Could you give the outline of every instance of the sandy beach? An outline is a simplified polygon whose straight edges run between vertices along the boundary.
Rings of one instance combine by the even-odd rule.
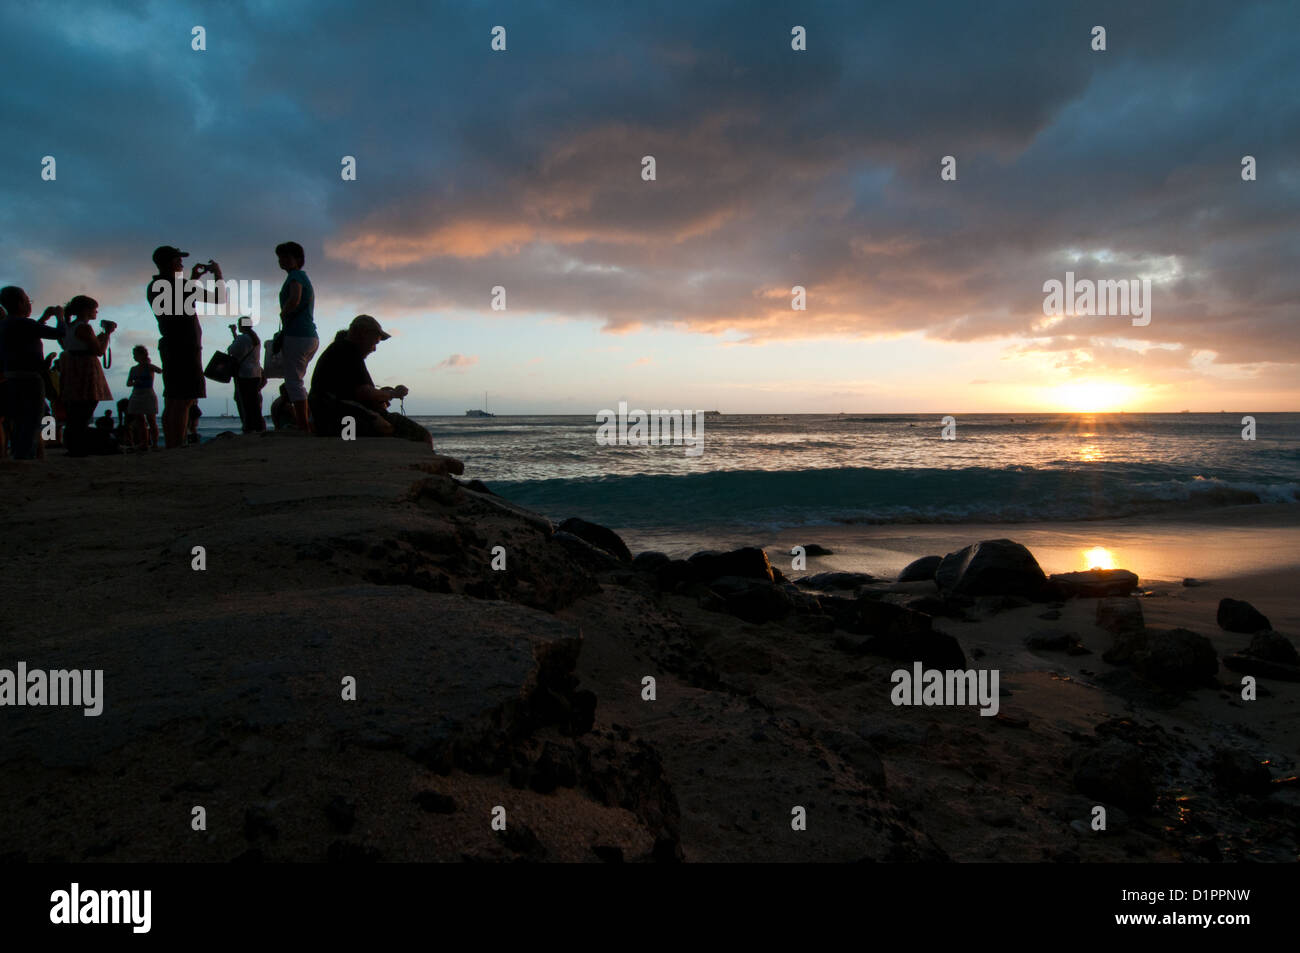
[[[1138,665],[1101,658],[1121,640],[1101,603],[1136,604],[1143,638],[1184,627],[1209,639],[1218,657],[1246,650],[1253,637],[1215,624],[1220,598],[1247,600],[1292,640],[1300,622],[1288,585],[1295,571],[1297,522],[1286,507],[1236,507],[1193,522],[1154,519],[1059,525],[837,527],[762,541],[777,577],[709,576],[704,563],[620,557],[612,540],[578,526],[565,531],[477,486],[427,472],[427,449],[397,441],[342,442],[271,433],[142,456],[3,464],[3,515],[13,536],[22,592],[7,597],[2,666],[103,669],[104,714],[30,706],[5,712],[0,856],[30,860],[489,860],[1296,861],[1300,811],[1300,682],[1259,677],[1257,700],[1242,700],[1241,676],[1220,664],[1210,680],[1173,688]],[[894,582],[909,560],[1000,537],[1024,543],[1048,573],[1081,570],[1081,553],[1102,546],[1140,581],[1129,597],[945,596],[933,581]],[[920,645],[959,650],[971,666],[1000,672],[999,714],[984,718],[975,707],[906,707],[890,702],[891,676]],[[834,553],[809,559],[806,574],[835,570],[876,575],[847,589],[782,585],[798,576],[786,554],[794,543],[818,543]],[[1093,778],[1088,765],[1117,751],[1136,760],[1129,776]],[[497,805],[510,816],[506,832],[490,826]],[[1091,828],[1095,806],[1107,807],[1107,829]],[[792,809],[805,809],[807,830],[791,830]],[[205,809],[206,829],[191,826],[195,806]],[[725,565],[755,566],[753,553]]]

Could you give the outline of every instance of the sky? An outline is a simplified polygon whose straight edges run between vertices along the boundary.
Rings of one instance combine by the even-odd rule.
[[[409,413],[458,413],[484,404],[495,413],[593,413],[618,406],[718,409],[724,412],[1300,411],[1300,119],[1300,3],[1284,2],[968,2],[343,3],[287,1],[205,4],[169,3],[7,3],[0,7],[1,109],[10,144],[0,152],[0,283],[25,286],[38,309],[86,292],[121,326],[108,379],[122,397],[131,344],[157,344],[145,296],[154,246],[169,243],[221,264],[227,278],[260,281],[264,334],[278,321],[276,244],[293,239],[305,247],[323,345],[357,313],[374,314],[393,335],[368,362],[377,383],[410,386]],[[1148,324],[1124,314],[1044,314],[1045,284],[1077,280],[1150,281]],[[229,339],[226,317],[205,318],[205,356]],[[220,413],[227,387],[209,382],[205,413]],[[1255,180],[1243,181],[1243,156],[1254,157]],[[1106,50],[1094,50],[1094,26],[1105,27]],[[792,309],[794,287],[805,288],[805,310]],[[356,179],[342,177],[344,156],[355,158]],[[505,50],[492,50],[495,26],[505,29]],[[807,49],[791,49],[801,25]]]

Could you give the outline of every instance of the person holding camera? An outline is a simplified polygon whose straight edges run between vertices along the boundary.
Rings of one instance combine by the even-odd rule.
[[[202,358],[202,331],[194,306],[197,301],[220,303],[224,298],[221,267],[214,261],[194,265],[188,282],[184,277],[184,258],[190,254],[168,244],[155,249],[152,257],[158,272],[150,281],[146,294],[160,331],[159,350],[164,388],[162,417],[164,442],[168,449],[185,446],[190,410],[198,399],[207,397]],[[188,293],[205,274],[218,281],[212,299],[201,293]]]
[[[245,316],[239,318],[239,325],[229,325],[233,339],[226,352],[239,364],[234,379],[236,403],[241,419],[243,433],[265,432],[266,424],[262,409],[262,389],[265,384],[260,359],[261,342],[253,327],[252,318]]]
[[[9,425],[13,458],[17,460],[30,460],[43,455],[43,444],[38,437],[47,394],[45,383],[45,357],[41,340],[59,340],[62,336],[63,308],[57,306],[47,307],[39,320],[31,319],[32,305],[25,291],[15,286],[0,288],[0,307],[7,316],[0,320],[0,372],[3,376],[4,404],[3,415]],[[45,325],[52,316],[57,320],[54,326]]]
[[[432,437],[428,430],[404,415],[390,412],[387,408],[392,400],[405,398],[410,392],[405,386],[375,387],[365,363],[367,356],[374,352],[379,342],[390,338],[373,316],[357,315],[345,331],[340,331],[318,360],[312,378],[309,400],[316,435],[337,437],[342,435],[345,416],[353,419],[357,437],[389,436],[425,443],[432,449]],[[463,462],[450,457],[436,457],[447,473],[459,474],[464,472]]]
[[[64,333],[61,389],[68,416],[64,442],[72,456],[99,451],[112,452],[104,440],[92,440],[90,427],[98,401],[112,399],[112,394],[99,361],[107,350],[111,336],[117,326],[113,321],[100,321],[101,332],[97,335],[92,325],[97,315],[98,301],[85,295],[76,295],[64,308],[66,324]]]

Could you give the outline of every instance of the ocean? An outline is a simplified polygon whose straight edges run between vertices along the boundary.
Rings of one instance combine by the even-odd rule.
[[[557,520],[577,516],[615,528],[640,544],[683,553],[716,542],[769,538],[801,531],[811,540],[820,527],[1087,522],[1157,514],[1193,514],[1243,504],[1300,502],[1300,413],[1256,413],[1256,440],[1242,440],[1242,413],[1176,414],[1009,414],[956,416],[955,440],[941,440],[941,414],[727,415],[706,417],[702,456],[687,456],[682,446],[636,447],[598,445],[595,416],[416,417],[433,433],[436,450],[463,459],[467,477],[479,477],[497,494]],[[204,418],[202,432],[214,433],[224,421]]]

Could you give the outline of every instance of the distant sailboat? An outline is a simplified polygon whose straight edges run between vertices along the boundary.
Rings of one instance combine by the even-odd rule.
[[[497,415],[487,412],[486,408],[487,398],[487,393],[485,390],[483,401],[483,409],[472,409],[465,412],[465,417],[476,418],[492,418]]]
[[[235,419],[234,416],[229,413],[229,399],[226,399],[225,404],[225,411],[223,414],[219,415],[218,419]]]

